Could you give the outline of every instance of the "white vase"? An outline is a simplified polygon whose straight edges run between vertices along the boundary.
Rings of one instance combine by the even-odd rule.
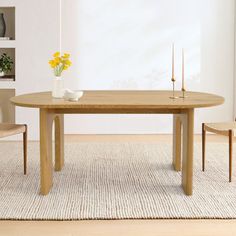
[[[63,98],[64,96],[64,79],[60,77],[55,77],[53,80],[53,85],[52,96],[55,98]]]
[[[0,71],[0,77],[3,77],[5,75],[4,71]]]

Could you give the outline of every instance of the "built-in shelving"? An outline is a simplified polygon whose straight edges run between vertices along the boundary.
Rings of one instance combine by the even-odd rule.
[[[2,7],[0,5],[0,13],[4,14],[3,15],[6,27],[6,32],[4,38],[0,38],[0,58],[4,52],[5,53],[13,60],[13,67],[11,71],[7,73],[6,74],[4,77],[0,77],[0,84],[1,82],[10,81],[14,81],[16,80],[16,76],[15,59],[16,58],[15,51],[16,47],[15,22],[15,7],[11,6],[7,7],[6,6]],[[10,39],[5,39],[5,37],[8,38]]]
[[[15,8],[14,6],[0,6],[0,13],[2,13],[5,21],[6,27],[6,32],[4,38],[0,38],[0,58],[4,52],[13,60],[13,66],[11,71],[7,73],[2,77],[0,77],[0,123],[4,122],[7,123],[15,123],[15,108],[10,102],[11,97],[15,96],[16,92],[15,84],[16,78],[16,34],[15,23],[16,19]]]
[[[14,75],[8,74],[10,75],[5,75],[1,77],[0,78],[1,83],[3,81],[15,81],[15,75]]]
[[[0,48],[15,48],[16,46],[16,41],[14,40],[0,40]]]

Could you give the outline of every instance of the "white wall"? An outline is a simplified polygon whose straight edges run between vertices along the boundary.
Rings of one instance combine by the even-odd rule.
[[[16,35],[17,39],[17,78],[17,88],[16,93],[19,94],[51,90],[52,82],[52,73],[48,65],[48,61],[52,54],[59,49],[60,42],[59,37],[59,21],[60,17],[58,0],[49,0],[51,1],[43,0],[38,1],[36,0],[17,0],[17,14],[16,19],[17,25],[16,29],[17,29]],[[29,125],[29,132],[30,138],[37,139],[39,138],[39,124],[38,126],[39,115],[38,111],[33,109],[32,110],[24,108],[18,108],[16,115],[18,122],[27,122]]]
[[[10,6],[8,5],[16,6],[16,42],[13,44],[16,45],[16,82],[3,82],[0,84],[0,88],[8,88],[6,87],[16,88],[16,93],[17,95],[25,93],[29,93],[41,91],[49,91],[51,88],[52,73],[48,65],[48,61],[52,54],[59,49],[60,42],[59,37],[59,21],[60,17],[59,10],[59,0],[39,0],[41,1],[33,0],[0,0],[0,6]],[[34,109],[20,108],[16,108],[16,122],[21,123],[27,123],[29,126],[29,139],[39,139],[39,124],[38,126],[39,115],[38,110]]]
[[[234,86],[233,84],[234,92],[234,108],[233,112],[234,116],[234,120],[236,121],[236,91],[235,93],[236,89],[236,0],[235,2],[235,17],[234,15],[235,19],[235,26],[234,24],[235,32],[234,37],[235,41],[234,44],[235,42],[234,53],[235,51],[234,66]]]
[[[69,73],[64,75],[68,87],[78,89],[90,89],[94,90],[107,89],[171,89],[170,79],[170,48],[172,41],[176,43],[178,58],[177,80],[180,81],[180,51],[183,46],[186,50],[187,62],[187,88],[191,90],[215,93],[224,96],[226,100],[224,106],[196,111],[196,131],[200,133],[200,126],[203,121],[222,121],[232,120],[233,116],[234,29],[234,0],[123,0],[103,0],[99,1],[93,0],[62,0],[62,49],[72,53],[73,65]],[[67,118],[66,129],[67,133],[166,133],[171,132],[172,122],[171,116],[143,116],[138,115],[128,116],[107,115],[93,116],[84,115]],[[176,84],[180,89],[180,83]]]
[[[231,120],[233,115],[233,80],[234,46],[234,0],[101,0],[62,0],[62,45],[64,50],[72,53],[73,67],[64,76],[68,87],[84,89],[171,89],[168,78],[170,74],[169,61],[170,45],[174,38],[179,49],[178,55],[182,46],[186,47],[188,70],[188,78],[187,88],[193,90],[210,92],[222,95],[226,98],[226,103],[220,107],[196,111],[196,126],[198,131],[202,121],[214,121]],[[9,87],[16,87],[16,93],[20,94],[41,91],[50,90],[52,74],[47,63],[52,53],[60,48],[59,0],[1,0],[1,5],[16,5],[16,45],[17,49],[16,82],[10,85],[0,83],[0,88]],[[83,115],[66,117],[66,133],[160,133],[171,132],[172,122],[170,116],[143,116],[135,115],[129,116]],[[31,139],[38,139],[38,110],[17,107],[16,122],[29,124],[29,134]],[[177,74],[180,80],[180,70]]]

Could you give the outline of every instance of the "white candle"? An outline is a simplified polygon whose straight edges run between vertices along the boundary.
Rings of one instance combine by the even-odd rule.
[[[182,90],[186,89],[185,88],[185,53],[183,48],[182,50]]]
[[[61,56],[62,54],[62,0],[60,0],[59,3],[59,19],[60,23],[59,21],[60,25],[58,26],[60,26],[59,31],[59,51]]]
[[[175,46],[173,42],[172,47],[172,79],[176,78],[175,77],[175,70],[174,72],[175,64]]]

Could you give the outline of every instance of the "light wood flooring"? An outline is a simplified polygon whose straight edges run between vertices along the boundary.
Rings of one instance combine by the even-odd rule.
[[[47,236],[73,236],[78,235],[82,236],[86,235],[97,236],[121,236],[125,235],[132,236],[175,236],[179,235],[184,236],[236,236],[236,220],[124,220],[122,221],[69,221],[65,222],[35,221],[0,221],[0,236]],[[171,135],[67,135],[65,139],[68,142],[119,142],[126,141],[135,142],[139,141],[152,142],[171,142],[172,140]],[[207,138],[207,142],[227,142],[226,138],[221,136],[209,135]],[[196,134],[195,139],[196,143],[201,141],[201,137]]]

